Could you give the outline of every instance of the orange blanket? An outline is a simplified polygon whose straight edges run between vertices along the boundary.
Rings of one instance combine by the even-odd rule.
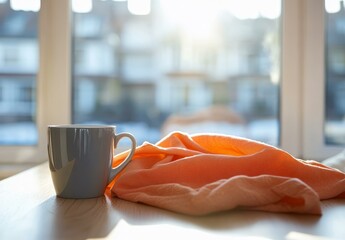
[[[110,185],[112,193],[119,198],[135,202],[139,202],[177,212],[194,215],[200,215],[237,208],[241,208],[277,212],[289,212],[321,214],[320,200],[340,197],[345,198],[345,173],[323,165],[315,161],[303,161],[295,158],[283,150],[255,141],[231,136],[204,134],[190,136],[180,132],[174,132],[166,137],[156,144],[145,143],[136,149],[133,159],[120,175]],[[123,153],[114,157],[114,165],[123,160],[128,153]]]

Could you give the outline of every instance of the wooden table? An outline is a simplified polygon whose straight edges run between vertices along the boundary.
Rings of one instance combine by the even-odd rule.
[[[0,239],[131,239],[172,239],[176,240],[189,239],[197,240],[202,239],[231,239],[252,240],[285,239],[294,240],[301,239],[305,240],[322,239],[345,239],[345,200],[329,200],[323,202],[323,216],[308,215],[271,213],[254,211],[243,211],[237,210],[219,213],[201,217],[193,217],[179,214],[148,206],[129,202],[108,196],[92,199],[78,200],[56,198],[50,175],[47,162],[34,168],[4,180],[0,182]]]

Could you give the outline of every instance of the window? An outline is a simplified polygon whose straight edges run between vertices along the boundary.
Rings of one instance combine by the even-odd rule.
[[[38,13],[34,11],[20,11],[16,8],[15,1],[2,1],[0,4],[1,15],[0,26],[0,84],[1,88],[0,111],[0,145],[37,145],[38,137],[35,118],[36,120],[36,76],[38,69],[38,38],[37,34],[38,18]]]
[[[12,47],[5,48],[4,46],[3,53],[3,62],[5,66],[14,66],[18,64],[20,60],[19,59],[18,52],[17,48],[14,47],[10,48]]]
[[[66,92],[66,88],[61,91],[63,83],[69,79],[69,74],[64,74],[68,69],[65,64],[70,64],[65,53],[68,43],[66,35],[68,28],[67,24],[59,29],[56,25],[56,21],[61,25],[66,23],[70,17],[68,11],[63,11],[69,4],[65,1],[60,1],[52,3],[45,1],[33,0],[20,1],[16,0],[0,0],[0,7],[0,97],[0,173],[4,164],[12,164],[21,163],[26,166],[47,160],[46,145],[46,125],[58,122],[69,122],[64,110],[68,111],[68,106],[58,111],[65,102],[69,101],[69,97],[60,97]],[[56,18],[56,11],[65,22]],[[12,170],[23,168],[18,164]]]
[[[324,3],[326,3],[326,37],[326,54],[325,58],[326,62],[326,86],[325,93],[326,97],[325,122],[325,140],[326,144],[335,144],[345,146],[345,12],[344,1],[329,1],[329,0]]]
[[[2,145],[0,161],[41,161],[47,158],[45,144],[47,124],[77,123],[103,123],[116,124],[119,131],[131,131],[138,139],[139,144],[146,140],[154,142],[171,130],[181,130],[189,132],[210,131],[233,134],[253,138],[276,145],[301,158],[321,160],[340,151],[344,146],[343,132],[344,103],[344,87],[342,82],[343,66],[342,41],[344,2],[337,0],[293,0],[199,1],[193,0],[177,1],[143,0],[139,1],[77,0],[41,1],[39,7],[34,3],[35,11],[23,11],[12,1],[2,0],[0,4],[5,9],[0,28],[0,32],[8,34],[0,36],[0,91],[1,102],[10,101],[13,107],[0,107],[0,111],[17,111],[25,109],[26,118],[15,116],[11,123],[25,122],[32,126],[33,134],[16,127],[19,132],[35,138],[30,140],[23,138],[28,145],[18,147]],[[330,2],[335,3],[337,11],[328,9]],[[15,132],[11,130],[12,138],[19,139]],[[16,46],[16,41],[21,41],[20,48]],[[6,91],[7,86],[17,90]],[[26,107],[19,108],[17,102]],[[208,21],[201,24],[206,16]],[[190,11],[196,13],[191,18]],[[246,5],[235,5],[240,2]],[[15,82],[21,85],[14,87]],[[213,119],[206,119],[211,115]]]
[[[191,133],[210,132],[234,134],[259,140],[275,145],[279,145],[279,114],[280,58],[281,0],[265,1],[266,4],[258,4],[254,1],[248,1],[253,7],[237,3],[235,9],[233,1],[194,0],[108,1],[93,0],[88,12],[74,12],[74,40],[73,51],[76,61],[72,64],[73,72],[73,123],[104,123],[117,125],[119,131],[130,131],[136,136],[139,144],[145,141],[155,142],[173,130],[179,130]]]

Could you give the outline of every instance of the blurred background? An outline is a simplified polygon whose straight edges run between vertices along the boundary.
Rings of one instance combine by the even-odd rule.
[[[75,123],[96,124],[116,124],[119,132],[127,131],[133,133],[141,144],[145,141],[156,142],[171,131],[178,130],[189,133],[210,132],[228,134],[250,138],[278,146],[280,142],[280,114],[282,27],[282,9],[284,4],[279,0],[124,0],[72,0],[72,83],[71,121]],[[4,146],[23,145],[34,145],[38,143],[37,122],[37,76],[39,69],[38,23],[41,4],[40,0],[0,0],[0,144]],[[326,0],[324,4],[325,24],[325,88],[324,141],[331,145],[345,146],[345,19],[344,0]]]

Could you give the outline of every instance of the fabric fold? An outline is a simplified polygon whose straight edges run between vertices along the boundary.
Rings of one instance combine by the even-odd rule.
[[[345,173],[312,160],[306,161],[298,159],[281,149],[253,140],[226,135],[205,134],[191,135],[180,132],[173,132],[155,144],[145,143],[137,148],[132,160],[124,170],[110,185],[113,195],[129,201],[142,203],[177,212],[193,215],[201,215],[238,208],[250,209],[274,212],[287,212],[321,214],[320,200],[340,197],[345,198]],[[127,153],[123,153],[114,157],[114,165],[123,160]]]

